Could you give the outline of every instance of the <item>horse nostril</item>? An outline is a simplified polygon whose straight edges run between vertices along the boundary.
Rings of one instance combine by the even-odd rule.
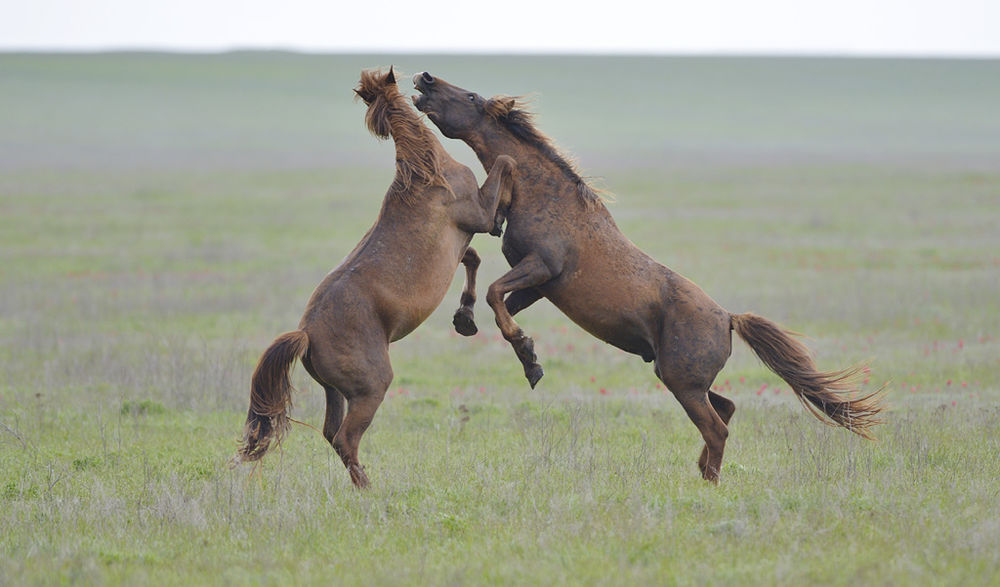
[[[432,75],[425,71],[425,72],[422,73],[422,79],[425,83],[429,84],[433,84],[435,80]]]

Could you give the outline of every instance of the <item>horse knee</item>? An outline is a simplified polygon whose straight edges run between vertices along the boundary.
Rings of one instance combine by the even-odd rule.
[[[492,284],[487,288],[486,301],[494,309],[503,304],[503,289],[496,284]]]
[[[466,250],[461,261],[463,265],[470,269],[477,270],[481,262],[480,257],[475,249],[468,247]]]

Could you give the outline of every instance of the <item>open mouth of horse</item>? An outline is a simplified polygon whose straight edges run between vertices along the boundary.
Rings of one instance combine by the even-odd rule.
[[[418,94],[412,96],[413,103],[417,109],[423,112],[427,101],[427,90],[430,84],[434,83],[434,78],[426,72],[414,75],[413,80],[414,88],[417,90]]]

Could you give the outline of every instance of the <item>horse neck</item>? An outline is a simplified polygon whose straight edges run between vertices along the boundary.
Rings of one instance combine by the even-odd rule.
[[[406,167],[418,183],[429,184],[434,183],[441,173],[440,145],[436,138],[412,111],[405,102],[405,98],[399,97],[400,103],[394,103],[388,114],[390,130],[395,146],[397,166],[397,181],[400,181],[400,189],[410,189],[410,182],[404,177],[405,173],[400,163],[405,161]]]
[[[471,147],[486,170],[489,171],[496,160],[501,154],[513,157],[517,163],[518,175],[522,177],[541,176],[562,176],[572,181],[576,188],[580,179],[569,174],[560,165],[554,157],[552,152],[545,152],[544,146],[520,140],[507,131],[490,124],[489,127],[465,138],[465,142]],[[578,197],[577,190],[560,190],[556,193],[546,193],[548,199],[560,199],[564,197]],[[518,196],[530,195],[531,190],[517,190]]]
[[[434,152],[435,140],[433,136],[423,125],[418,118],[404,108],[394,108],[389,115],[390,130],[394,141],[398,158],[409,158],[404,155],[429,151]]]
[[[515,158],[519,162],[525,155],[521,153],[525,148],[512,136],[496,127],[484,127],[461,138],[474,152],[486,171],[490,170],[498,157],[502,155],[507,155]]]

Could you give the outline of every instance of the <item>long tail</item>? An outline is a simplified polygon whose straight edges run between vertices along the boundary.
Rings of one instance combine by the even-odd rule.
[[[253,374],[251,384],[250,405],[244,430],[244,436],[237,457],[240,461],[256,461],[263,457],[272,445],[278,445],[289,427],[287,411],[291,406],[291,393],[293,388],[289,379],[289,372],[295,361],[303,356],[308,349],[309,341],[307,334],[301,330],[281,334],[262,355]]]
[[[867,439],[873,439],[869,429],[881,422],[879,415],[882,409],[879,395],[883,388],[861,395],[857,388],[856,379],[864,366],[855,366],[837,372],[822,372],[818,370],[807,348],[792,336],[796,334],[785,330],[773,322],[752,313],[730,315],[732,328],[751,348],[764,364],[789,384],[798,398],[809,411],[824,423],[841,426]]]

